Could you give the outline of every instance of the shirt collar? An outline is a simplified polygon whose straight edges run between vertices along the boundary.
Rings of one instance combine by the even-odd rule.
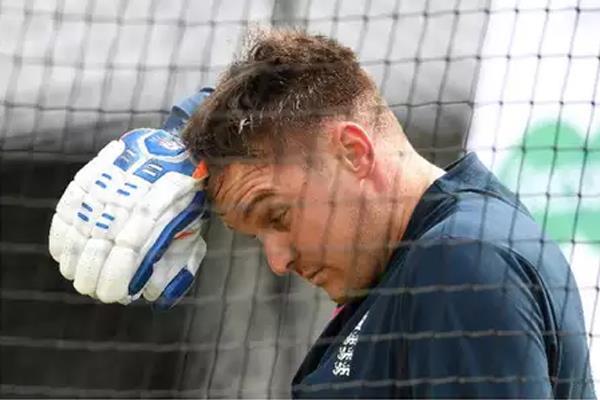
[[[424,193],[414,209],[402,239],[388,262],[384,275],[388,275],[388,271],[398,264],[399,258],[403,257],[405,252],[401,250],[409,247],[433,226],[445,218],[452,210],[460,193],[475,192],[496,197],[509,202],[517,207],[522,207],[520,203],[512,193],[505,188],[481,162],[475,153],[469,153],[445,167],[446,173],[433,182]]]

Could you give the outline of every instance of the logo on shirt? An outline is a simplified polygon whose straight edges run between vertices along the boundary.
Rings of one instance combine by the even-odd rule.
[[[348,336],[344,340],[338,349],[338,351],[332,372],[336,376],[345,376],[349,377],[351,372],[351,363],[354,353],[355,347],[358,342],[359,335],[362,328],[362,326],[368,315],[368,310]]]

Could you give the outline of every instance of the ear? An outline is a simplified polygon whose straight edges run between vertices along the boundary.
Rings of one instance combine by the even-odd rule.
[[[356,175],[358,179],[363,179],[367,177],[373,169],[375,157],[374,156],[374,148],[372,140],[364,128],[356,123],[350,122],[341,122],[336,126],[335,133],[332,138],[332,144],[337,157],[345,168]]]

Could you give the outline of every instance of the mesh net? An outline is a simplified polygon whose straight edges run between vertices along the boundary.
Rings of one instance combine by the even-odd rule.
[[[76,171],[104,145],[125,130],[160,126],[173,102],[213,83],[241,46],[243,34],[250,25],[294,25],[331,36],[356,50],[363,67],[370,73],[416,149],[435,164],[444,166],[468,150],[474,151],[525,204],[571,262],[583,302],[592,369],[600,372],[600,354],[594,344],[600,260],[599,124],[598,120],[600,40],[600,1],[501,1],[489,0],[357,1],[189,0],[39,1],[0,0],[0,171],[2,175],[0,252],[2,265],[1,301],[2,393],[7,396],[194,397],[288,397],[292,375],[334,310],[324,294],[293,277],[275,278],[269,270],[255,241],[227,230],[217,219],[211,219],[207,239],[209,251],[192,292],[173,312],[155,315],[144,303],[127,307],[101,304],[77,294],[47,253],[47,232],[56,202]]]

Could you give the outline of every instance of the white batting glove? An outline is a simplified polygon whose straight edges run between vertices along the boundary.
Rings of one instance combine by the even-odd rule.
[[[204,163],[195,164],[177,135],[165,130],[149,129],[136,129],[109,143],[87,164],[77,173],[57,204],[49,235],[49,249],[52,256],[60,265],[60,273],[71,281],[79,293],[94,297],[105,303],[119,302],[126,304],[142,295],[160,308],[170,308],[188,291],[206,251],[206,246],[201,234],[205,212],[205,194],[202,181],[208,176]],[[173,115],[183,110],[175,107],[167,123],[178,129],[193,110],[184,110],[183,115]],[[201,93],[201,98],[194,105],[198,105],[209,92]]]

